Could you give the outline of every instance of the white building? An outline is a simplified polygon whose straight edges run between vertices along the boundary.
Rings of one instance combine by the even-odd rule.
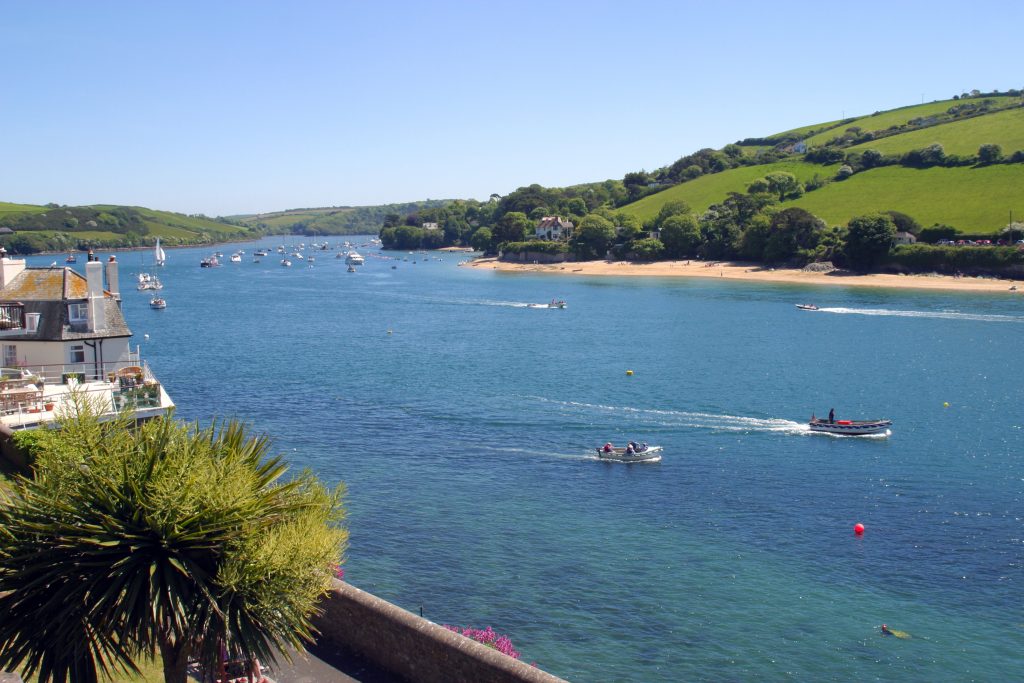
[[[568,240],[571,236],[574,227],[573,223],[560,217],[550,216],[545,216],[541,220],[535,230],[536,238],[555,241],[562,240]]]
[[[167,412],[174,404],[130,343],[131,333],[121,313],[117,263],[114,256],[105,264],[91,258],[85,265],[85,277],[70,267],[27,268],[24,259],[12,259],[0,247],[0,424],[14,429],[32,427],[50,421],[71,403],[72,391],[86,397],[103,412],[114,414],[130,408],[140,420]]]

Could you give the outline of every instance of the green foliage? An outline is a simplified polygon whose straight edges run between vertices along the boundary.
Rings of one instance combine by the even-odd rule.
[[[691,213],[691,209],[688,203],[683,200],[672,200],[663,204],[653,221],[652,226],[655,230],[660,229],[663,224],[668,218],[679,215],[686,215]]]
[[[894,242],[896,227],[891,217],[886,214],[877,213],[853,218],[848,225],[844,252],[848,265],[855,269],[865,271],[869,270],[879,262],[888,253]]]
[[[486,227],[481,227],[474,232],[470,240],[470,244],[476,251],[487,252],[490,248],[493,239],[491,230]]]
[[[101,423],[83,402],[77,419],[62,418],[59,430],[39,430],[35,478],[16,482],[13,499],[0,499],[0,669],[21,665],[44,680],[95,680],[96,670],[134,669],[136,660],[160,650],[167,682],[185,683],[185,662],[194,655],[211,671],[223,645],[232,656],[271,658],[275,650],[298,646],[311,635],[310,615],[328,587],[348,534],[340,528],[342,488],[330,491],[307,472],[284,482],[285,467],[279,457],[270,457],[267,438],[250,436],[238,423],[202,429],[167,419],[153,420],[131,432],[126,419]]]
[[[761,260],[771,263],[787,262],[803,255],[812,254],[817,246],[820,234],[826,229],[825,223],[810,213],[797,207],[792,207],[778,212],[771,218],[770,227]]]
[[[527,234],[533,231],[534,225],[532,221],[522,212],[515,211],[504,214],[492,229],[493,236],[492,242],[502,243],[503,242],[520,242],[524,241]]]
[[[568,243],[545,240],[532,240],[534,241],[512,242],[506,242],[501,244],[501,249],[503,253],[524,253],[565,254],[569,252],[569,248]]]
[[[743,192],[752,181],[769,173],[780,171],[792,173],[800,182],[805,182],[820,174],[832,175],[835,167],[818,165],[801,161],[787,161],[756,166],[743,166],[712,175],[707,175],[675,186],[631,204],[622,207],[621,211],[635,215],[646,224],[655,218],[664,204],[673,201],[684,201],[697,213],[702,213],[713,205],[723,202],[731,192]]]
[[[921,149],[934,142],[941,143],[948,154],[965,155],[974,155],[982,144],[998,144],[1005,150],[1024,149],[1024,108],[1018,107],[964,120],[958,120],[943,124],[879,139],[850,147],[850,151],[872,148],[886,155],[898,156],[915,149]]]
[[[980,163],[985,164],[995,163],[1001,160],[1002,156],[1002,148],[997,144],[982,144],[978,150],[978,158]]]
[[[689,258],[696,255],[701,242],[700,226],[697,220],[691,213],[680,213],[668,216],[660,224],[660,241],[664,246],[664,252],[665,256],[672,259]]]
[[[448,205],[452,200],[426,200],[418,202],[407,202],[374,206],[303,208],[257,215],[245,215],[233,217],[244,226],[263,231],[311,235],[315,234],[326,235],[374,234],[382,227],[395,227],[403,221],[401,217],[413,214],[418,215],[425,210]]]
[[[883,212],[891,217],[896,227],[896,231],[910,233],[916,235],[921,231],[921,227],[917,221],[907,214],[897,211],[891,210]]]
[[[576,229],[573,240],[573,249],[577,256],[582,260],[602,258],[610,248],[616,236],[614,227],[608,219],[596,214],[589,214],[582,219]]]
[[[967,273],[984,272],[989,273],[1010,267],[1024,265],[1024,252],[1014,247],[969,247],[939,246],[917,243],[919,244],[897,245],[886,260],[887,264],[898,265],[917,272],[934,271],[948,273],[963,272]]]
[[[653,261],[662,257],[665,251],[665,247],[661,240],[654,238],[643,238],[632,242],[631,247],[631,252],[636,260],[645,261]]]

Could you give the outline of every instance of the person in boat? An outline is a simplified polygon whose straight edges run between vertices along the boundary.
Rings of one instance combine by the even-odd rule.
[[[640,452],[646,451],[648,449],[648,445],[647,442],[642,442],[640,446],[637,450]]]
[[[835,423],[834,422],[834,408],[831,408],[829,412],[828,418],[828,422],[831,424]]]
[[[628,455],[633,455],[635,452],[635,450],[633,442],[629,442],[626,448],[625,454]]]
[[[614,447],[613,446],[611,442],[609,442],[604,445],[603,450],[606,453],[610,453],[612,452]]]

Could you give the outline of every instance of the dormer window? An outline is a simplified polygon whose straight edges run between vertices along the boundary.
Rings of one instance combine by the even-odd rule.
[[[81,323],[86,323],[88,319],[88,303],[74,303],[68,304],[68,319],[71,324]]]

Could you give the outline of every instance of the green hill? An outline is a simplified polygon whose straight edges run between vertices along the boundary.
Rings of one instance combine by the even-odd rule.
[[[865,131],[884,131],[894,126],[901,126],[915,119],[925,119],[945,113],[952,107],[971,102],[973,100],[946,100],[909,106],[857,118],[847,123],[804,139],[805,143],[810,146],[823,145],[847,128],[857,127]],[[1021,102],[1019,97],[995,96],[979,99],[992,101],[994,107],[1002,107]],[[822,124],[811,128],[821,128],[830,124]]]
[[[850,150],[874,149],[886,154],[900,154],[936,143],[942,144],[946,154],[975,155],[982,144],[999,144],[1006,153],[1024,149],[1024,108],[1015,108],[973,118],[955,121],[851,146]]]
[[[702,155],[716,164],[736,166],[727,170],[708,169],[689,180],[676,169],[697,160],[697,154],[651,174],[655,179],[678,183],[620,208],[644,221],[652,220],[667,202],[685,200],[698,213],[736,193],[745,193],[752,180],[780,170],[791,173],[803,184],[817,176],[826,183],[814,182],[803,196],[784,203],[805,208],[833,225],[845,225],[852,217],[876,211],[894,210],[909,214],[922,225],[945,224],[967,233],[995,233],[1008,223],[1011,209],[1016,217],[1024,214],[1024,109],[1022,97],[1012,94],[980,95],[905,107],[844,120],[804,126],[763,138],[749,138],[738,143],[743,154],[735,155],[736,145]],[[1004,153],[1000,163],[985,166],[978,156],[981,145],[999,145]],[[848,165],[854,174],[840,183],[835,177],[842,164]],[[869,163],[861,155],[867,150],[875,150],[884,156]],[[918,153],[938,143],[943,152],[929,156]]]
[[[693,211],[699,213],[704,211],[712,205],[725,199],[729,192],[744,192],[751,181],[774,172],[791,172],[802,182],[810,181],[815,175],[825,178],[833,176],[839,164],[827,166],[800,161],[786,161],[775,163],[741,167],[714,174],[702,176],[691,181],[677,185],[625,206],[621,210],[637,217],[642,221],[648,221],[654,218],[666,202],[684,200]]]
[[[252,228],[270,229],[275,232],[300,232],[306,234],[334,235],[351,234],[376,234],[380,229],[385,217],[389,214],[396,214],[403,218],[424,209],[443,206],[452,200],[425,200],[421,201],[372,206],[344,207],[304,208],[263,214],[235,216],[231,218]]]
[[[852,217],[878,211],[895,210],[913,216],[923,227],[937,223],[950,225],[965,233],[994,233],[1009,223],[1011,210],[1013,216],[1024,217],[1024,163],[973,168],[964,167],[916,169],[892,166],[863,171],[842,182],[834,182],[783,205],[802,207],[833,225],[845,225]]]
[[[201,216],[194,216],[145,208],[109,205],[71,206],[46,205],[42,206],[0,203],[0,226],[12,229],[14,234],[1,236],[0,243],[12,253],[74,250],[92,247],[132,247],[153,244],[158,236],[167,245],[197,244],[250,238],[258,233],[251,228]]]

